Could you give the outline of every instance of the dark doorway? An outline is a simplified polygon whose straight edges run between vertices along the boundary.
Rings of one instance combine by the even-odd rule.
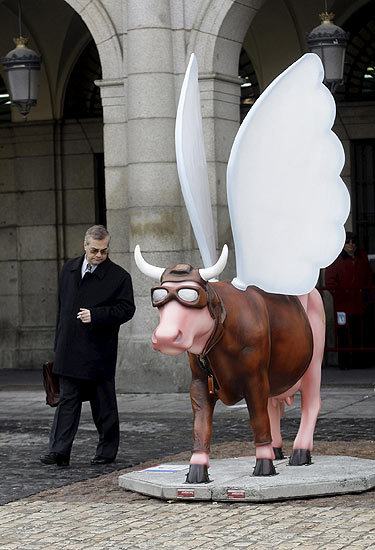
[[[348,233],[344,249],[334,263],[325,270],[325,284],[333,300],[334,332],[333,342],[327,342],[327,351],[338,351],[338,367],[345,369],[369,367],[375,365],[375,342],[374,338],[375,316],[375,287],[374,282],[375,260],[375,140],[354,140],[351,145],[352,183],[351,187],[353,222],[353,233]]]
[[[239,76],[241,80],[240,118],[240,124],[242,122],[260,94],[259,84],[257,78],[253,65],[245,49],[242,47],[239,60]]]
[[[64,107],[64,119],[71,119],[102,118],[103,114],[99,88],[95,84],[95,80],[100,80],[102,76],[101,66],[97,47],[92,39],[85,48],[76,62],[69,79],[66,89]]]
[[[106,226],[106,210],[105,187],[105,180],[104,157],[104,153],[94,153],[94,172],[95,208],[95,223],[100,224]]]
[[[94,205],[93,220],[95,224],[101,224],[106,226],[105,176],[104,153],[98,152],[98,148],[95,144],[95,136],[92,131],[95,120],[102,125],[103,112],[100,95],[100,89],[94,82],[102,78],[101,66],[98,51],[94,41],[90,40],[76,61],[71,73],[66,87],[63,116],[65,120],[76,121],[85,137],[91,151],[86,160],[82,155],[82,162],[93,162],[93,183]]]

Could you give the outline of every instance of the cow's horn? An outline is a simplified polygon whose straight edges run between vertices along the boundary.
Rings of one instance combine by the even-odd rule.
[[[141,253],[139,245],[136,245],[134,252],[134,256],[136,264],[140,271],[147,276],[160,282],[160,279],[165,269],[150,264],[145,261]]]
[[[213,266],[206,268],[199,269],[199,273],[202,278],[207,281],[211,279],[216,278],[224,269],[226,265],[228,256],[228,248],[226,244],[223,247],[221,254],[217,262]]]

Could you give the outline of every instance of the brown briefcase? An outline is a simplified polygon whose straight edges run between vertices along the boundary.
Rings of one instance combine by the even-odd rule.
[[[59,402],[59,377],[52,372],[53,366],[53,362],[47,362],[43,364],[43,383],[46,393],[46,404],[52,407],[56,407]]]

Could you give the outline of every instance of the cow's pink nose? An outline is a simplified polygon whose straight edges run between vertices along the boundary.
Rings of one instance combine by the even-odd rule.
[[[181,343],[183,335],[180,330],[168,332],[163,332],[155,330],[152,336],[152,342],[154,349],[159,349],[166,345],[178,345]]]

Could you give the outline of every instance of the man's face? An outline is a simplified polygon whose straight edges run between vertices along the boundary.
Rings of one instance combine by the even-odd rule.
[[[107,258],[109,251],[109,236],[101,240],[96,240],[90,237],[88,237],[84,242],[84,249],[86,254],[86,258],[89,263],[93,265],[98,265],[103,262]]]

